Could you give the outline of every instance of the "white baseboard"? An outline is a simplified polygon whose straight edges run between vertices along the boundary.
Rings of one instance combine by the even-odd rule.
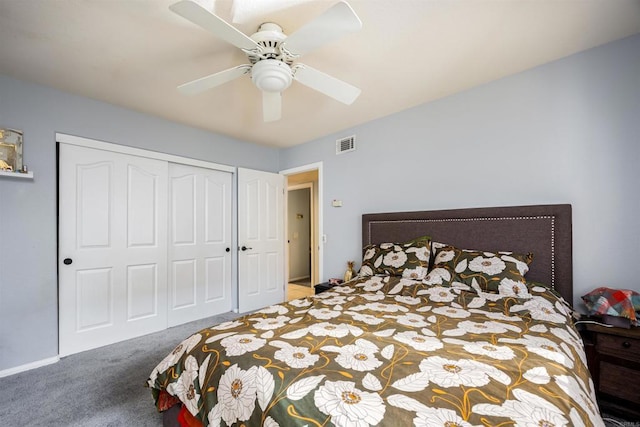
[[[60,360],[59,356],[55,356],[55,357],[44,359],[26,364],[4,370],[0,370],[0,378],[10,376],[22,372],[34,369],[56,363]]]

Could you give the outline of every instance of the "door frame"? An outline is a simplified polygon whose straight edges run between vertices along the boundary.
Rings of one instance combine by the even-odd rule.
[[[309,241],[311,251],[310,270],[310,276],[311,286],[315,285],[314,281],[316,280],[314,272],[317,270],[315,265],[316,261],[317,246],[315,233],[316,225],[316,220],[315,216],[316,204],[314,200],[314,182],[307,182],[290,186],[287,185],[287,196],[285,204],[285,207],[288,208],[289,192],[292,191],[304,189],[309,189],[310,232]],[[285,254],[286,270],[289,283],[290,281],[291,277],[288,277],[289,269],[290,244],[287,244]],[[287,242],[288,240],[288,228],[289,224],[288,209],[285,209],[285,224],[287,228]]]
[[[315,242],[312,253],[317,251],[317,276],[314,280],[318,283],[324,282],[323,259],[324,243],[326,240],[323,229],[323,162],[316,162],[280,171],[279,173],[286,176],[317,170],[318,174],[317,191],[317,203],[315,203],[315,212],[311,215],[315,215],[315,219],[317,224],[317,232],[314,230],[313,234],[318,233],[312,238]],[[285,271],[288,271],[288,253],[285,259]],[[286,220],[287,205],[285,206],[285,222]],[[314,272],[312,269],[312,282],[313,280]]]

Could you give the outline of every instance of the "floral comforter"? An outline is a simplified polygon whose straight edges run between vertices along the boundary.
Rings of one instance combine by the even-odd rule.
[[[532,285],[528,299],[490,294],[460,284],[452,287],[432,286],[402,278],[373,276],[354,280],[316,296],[272,306],[241,318],[204,329],[186,339],[153,370],[148,382],[157,401],[162,391],[177,397],[203,425],[335,426],[603,426],[580,339],[572,325],[568,306],[545,287]]]

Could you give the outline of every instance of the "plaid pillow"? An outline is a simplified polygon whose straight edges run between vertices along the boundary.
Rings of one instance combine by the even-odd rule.
[[[387,243],[367,245],[363,249],[363,258],[362,265],[359,272],[359,276],[370,276],[378,274],[384,274],[418,280],[422,280],[427,274],[430,256],[430,237],[426,236],[404,243]]]

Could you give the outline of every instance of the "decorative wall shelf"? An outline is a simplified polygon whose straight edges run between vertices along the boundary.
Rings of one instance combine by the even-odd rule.
[[[7,177],[23,179],[33,179],[34,177],[33,172],[31,171],[24,173],[16,172],[0,171],[0,177]]]

